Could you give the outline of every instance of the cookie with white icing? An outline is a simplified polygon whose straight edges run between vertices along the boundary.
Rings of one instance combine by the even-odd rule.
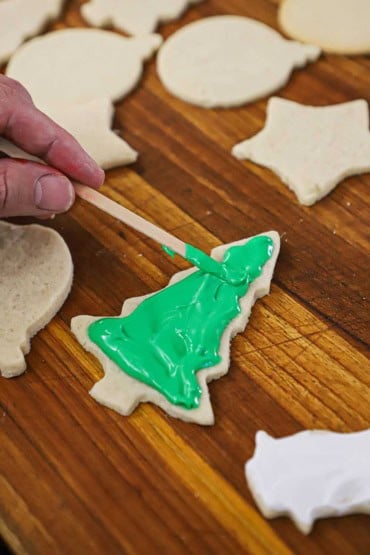
[[[47,325],[64,303],[71,289],[73,274],[73,265],[69,249],[59,234],[53,230],[37,225],[19,226],[0,221],[0,261],[1,266],[0,289],[0,374],[8,379],[24,372],[26,368],[25,356],[30,350],[30,339],[40,330]]]
[[[91,25],[98,27],[103,27],[111,25],[131,35],[141,35],[150,33],[154,31],[160,23],[164,23],[175,20],[180,17],[188,6],[204,1],[202,0],[91,0],[81,6],[81,12],[86,21]]]
[[[286,84],[294,68],[304,67],[307,63],[315,61],[320,55],[320,48],[285,40],[280,34],[268,26],[256,20],[245,17],[225,15],[209,17],[194,22],[182,28],[169,37],[160,50],[157,59],[158,74],[164,86],[170,93],[187,102],[208,108],[237,106],[254,101],[270,94]]]
[[[279,8],[279,23],[285,33],[296,40],[315,44],[327,52],[353,55],[370,53],[370,0],[283,0]]]
[[[341,104],[322,107],[306,106],[274,96],[268,103],[265,127],[256,135],[234,146],[232,152],[235,157],[242,160],[246,159],[271,169],[295,192],[300,203],[309,206],[326,196],[346,177],[370,171],[370,140],[368,103],[364,100],[357,100]]]
[[[151,402],[159,406],[170,415],[186,421],[206,425],[214,424],[214,417],[207,383],[228,373],[230,363],[230,344],[233,337],[244,330],[247,324],[255,301],[268,293],[280,246],[279,234],[273,232],[213,249],[212,256],[220,262],[227,253],[241,253],[243,271],[248,281],[246,289],[236,289],[213,275],[208,275],[194,269],[178,273],[172,278],[168,287],[152,295],[125,300],[120,318],[101,318],[90,316],[80,316],[73,319],[71,328],[83,347],[99,359],[105,372],[104,378],[94,385],[90,393],[98,402],[124,415],[130,415],[141,402]],[[185,287],[190,279],[196,295],[185,301],[182,296]],[[172,301],[161,310],[157,310],[160,300],[159,295],[165,304],[169,296],[176,299],[175,306]],[[220,327],[217,311],[228,316]],[[235,290],[241,295],[236,303]],[[260,250],[248,255],[258,246]],[[252,274],[256,278],[249,281]],[[114,332],[108,329],[113,326]]]
[[[6,62],[21,44],[25,40],[41,31],[46,24],[51,20],[57,18],[61,11],[64,0],[2,0],[0,3],[0,65]]]
[[[111,132],[110,127],[113,111],[113,102],[129,94],[137,84],[142,74],[144,61],[150,57],[162,42],[160,35],[147,35],[142,37],[128,38],[107,31],[91,29],[64,29],[33,39],[20,48],[12,58],[7,67],[7,75],[21,82],[29,91],[37,107],[55,119],[68,130],[105,169],[135,161],[138,154],[127,143]]]
[[[344,434],[325,431],[306,431],[282,438],[276,439],[261,431],[256,434],[256,449],[253,457],[246,463],[246,475],[249,487],[259,508],[266,518],[274,518],[280,516],[289,516],[304,534],[308,534],[312,529],[315,520],[320,518],[335,517],[358,513],[370,514],[370,429],[361,432]]]

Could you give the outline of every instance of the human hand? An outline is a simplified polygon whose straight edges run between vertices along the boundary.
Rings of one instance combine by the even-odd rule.
[[[9,140],[25,151],[44,160],[47,165],[18,159],[0,158],[0,217],[21,216],[25,215],[46,218],[56,213],[66,212],[72,205],[75,198],[74,188],[68,177],[95,188],[99,187],[104,182],[104,172],[83,149],[73,137],[35,107],[29,94],[20,83],[0,74],[0,135]]]

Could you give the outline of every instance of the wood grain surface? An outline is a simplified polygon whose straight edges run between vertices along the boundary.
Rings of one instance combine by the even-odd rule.
[[[143,81],[134,93],[117,105],[115,127],[141,155],[135,166],[109,171],[103,193],[182,238],[208,251],[214,246],[275,228],[284,237],[271,294],[256,304],[248,329],[233,342],[230,374],[210,385],[216,420],[216,426],[207,429],[172,419],[151,405],[142,406],[128,419],[98,405],[87,393],[103,372],[96,360],[82,349],[68,330],[71,318],[80,314],[117,315],[125,298],[146,294],[166,285],[171,276],[186,265],[180,259],[170,260],[155,244],[83,202],[50,224],[67,240],[75,263],[74,290],[58,316],[33,341],[26,375],[10,381],[0,380],[0,535],[16,554],[151,554],[304,554],[368,555],[370,551],[370,517],[356,516],[318,521],[311,536],[304,537],[286,517],[266,522],[255,506],[244,477],[244,462],[253,455],[255,432],[262,429],[277,437],[312,428],[348,432],[370,427],[369,300],[369,233],[370,175],[348,178],[327,198],[312,208],[301,207],[292,193],[269,170],[231,158],[230,149],[237,142],[260,131],[265,119],[266,100],[233,110],[206,110],[185,104],[169,95],[160,85],[153,60],[146,65]],[[289,84],[276,94],[302,103],[323,105],[361,98],[370,99],[370,57],[324,56],[316,63],[295,72]],[[160,27],[165,38],[187,22],[213,14],[232,13],[253,17],[276,28],[277,1],[265,0],[206,0],[176,23]],[[52,28],[83,26],[78,1],[67,2],[63,16]]]

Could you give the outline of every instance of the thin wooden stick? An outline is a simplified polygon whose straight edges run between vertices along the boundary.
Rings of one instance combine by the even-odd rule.
[[[108,198],[97,191],[81,184],[73,183],[78,196],[101,210],[138,231],[142,233],[148,237],[169,248],[186,259],[186,243],[169,233]]]

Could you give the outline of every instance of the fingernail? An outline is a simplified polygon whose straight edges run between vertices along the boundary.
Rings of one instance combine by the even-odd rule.
[[[63,212],[67,210],[72,206],[74,199],[74,189],[70,181],[65,177],[61,175],[48,174],[43,176],[35,182],[34,197],[36,207],[42,210],[47,210],[55,212]]]
[[[93,187],[99,188],[104,182],[105,178],[105,173],[96,163],[93,159],[89,159],[84,165],[85,172],[88,179],[88,183],[87,184]]]

